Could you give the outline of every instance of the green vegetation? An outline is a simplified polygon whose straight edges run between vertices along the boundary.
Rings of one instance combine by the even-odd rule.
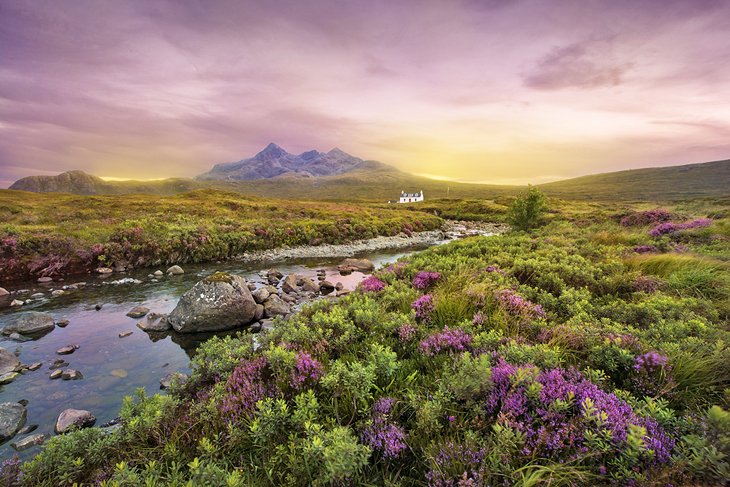
[[[518,197],[510,206],[507,220],[514,229],[521,230],[529,230],[537,226],[542,215],[546,208],[546,202],[544,194],[534,187],[530,186],[526,192]]]
[[[225,259],[249,251],[292,245],[342,243],[358,239],[439,228],[442,222],[439,217],[421,212],[415,213],[396,207],[378,208],[352,204],[295,202],[244,197],[239,194],[206,190],[165,197],[146,195],[105,196],[79,196],[56,194],[41,194],[0,190],[0,281],[50,275],[59,275],[86,272],[100,266],[141,267]]]
[[[9,461],[0,473],[9,485],[67,485],[75,482],[114,486],[151,485],[428,485],[722,485],[730,474],[730,351],[728,265],[730,257],[727,208],[723,202],[683,204],[665,208],[554,202],[541,227],[532,231],[463,240],[415,254],[380,271],[363,282],[359,291],[337,301],[316,301],[294,317],[263,334],[210,339],[197,350],[191,379],[165,396],[140,394],[126,400],[122,408],[123,428],[110,434],[88,429],[51,439],[35,459],[21,466]]]

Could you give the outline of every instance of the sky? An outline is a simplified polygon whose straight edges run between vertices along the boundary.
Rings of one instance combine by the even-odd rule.
[[[730,158],[730,0],[350,0],[322,1],[164,0],[116,1],[0,0],[0,188],[21,177],[80,169],[100,176],[142,179],[195,176],[217,163],[246,159],[272,141],[293,153],[338,147],[361,158],[378,160],[412,173],[463,181],[509,184],[537,183],[600,172],[724,159]]]

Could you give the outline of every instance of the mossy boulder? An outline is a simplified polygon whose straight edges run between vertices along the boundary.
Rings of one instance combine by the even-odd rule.
[[[218,331],[240,328],[252,322],[256,313],[256,303],[248,288],[246,280],[241,277],[223,272],[218,272],[198,282],[181,297],[177,305],[168,317],[168,321],[175,331],[182,333],[190,333]]]

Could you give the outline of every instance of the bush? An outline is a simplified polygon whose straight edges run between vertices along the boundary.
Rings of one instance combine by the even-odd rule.
[[[527,192],[516,199],[509,207],[507,220],[510,225],[519,230],[527,231],[537,226],[542,215],[546,209],[545,197],[541,191],[529,185]]]

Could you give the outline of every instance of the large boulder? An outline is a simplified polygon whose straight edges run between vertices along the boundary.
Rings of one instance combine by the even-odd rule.
[[[299,285],[298,287],[298,282],[301,278],[300,276],[293,274],[289,274],[291,275],[287,275],[282,284],[282,291],[285,293],[290,293],[298,291]]]
[[[18,358],[12,353],[3,348],[0,347],[0,376],[13,371],[20,365]]]
[[[254,318],[256,311],[256,304],[247,286],[246,280],[241,277],[222,272],[216,273],[198,282],[181,297],[176,307],[168,316],[168,321],[175,331],[187,333],[218,331],[237,328],[249,324]]]
[[[14,436],[25,424],[27,416],[27,411],[24,405],[16,402],[8,402],[4,403],[0,403],[0,442],[6,441]]]
[[[313,281],[313,280],[306,277],[302,277],[300,283],[301,281],[301,288],[305,291],[315,293],[319,292],[319,285]]]
[[[85,410],[67,409],[58,416],[55,426],[55,432],[58,434],[64,434],[74,427],[81,428],[90,427],[94,425],[96,419],[91,412]]]
[[[22,335],[31,336],[41,335],[54,329],[55,325],[52,315],[41,312],[27,312],[21,314],[1,331],[5,335],[9,335],[14,332]]]
[[[338,267],[339,272],[352,272],[356,271],[365,273],[366,272],[372,272],[375,267],[374,263],[368,259],[346,258]]]

